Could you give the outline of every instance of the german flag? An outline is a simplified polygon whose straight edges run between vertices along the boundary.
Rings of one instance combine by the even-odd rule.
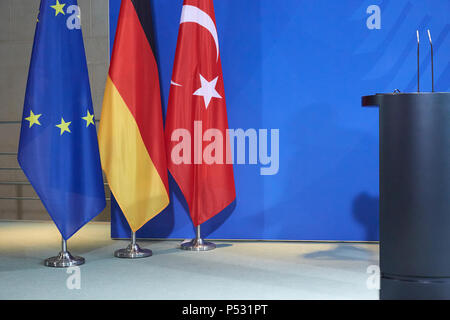
[[[146,0],[122,0],[119,18],[104,98],[99,131],[99,143],[102,166],[113,194],[134,233],[160,212],[169,204],[167,168],[158,70],[154,50],[150,1]]]

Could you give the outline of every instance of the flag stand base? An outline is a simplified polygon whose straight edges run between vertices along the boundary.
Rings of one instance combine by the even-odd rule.
[[[62,243],[62,250],[57,256],[49,258],[44,261],[44,265],[48,267],[59,268],[64,268],[83,265],[85,263],[85,259],[83,257],[73,256],[67,250],[67,244],[65,240],[63,238]]]
[[[152,251],[148,249],[142,249],[136,242],[136,235],[133,231],[132,236],[132,241],[127,248],[117,250],[114,252],[114,256],[118,258],[131,259],[135,259],[144,258],[152,256]]]
[[[203,239],[197,239],[197,238],[188,242],[181,244],[180,248],[183,250],[194,251],[208,251],[212,250],[216,248],[216,245],[213,243],[204,241]]]
[[[197,226],[196,234],[196,238],[191,240],[191,241],[183,243],[180,245],[180,249],[184,250],[193,251],[208,251],[212,250],[216,248],[216,245],[213,243],[205,241],[201,238],[200,233],[200,226]]]

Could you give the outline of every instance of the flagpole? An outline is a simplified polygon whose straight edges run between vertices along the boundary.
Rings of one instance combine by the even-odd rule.
[[[199,224],[196,228],[196,237],[190,241],[185,243],[181,243],[180,249],[184,250],[193,251],[208,251],[212,250],[216,248],[216,246],[214,243],[205,241],[201,237],[201,229]]]
[[[114,252],[114,256],[118,258],[133,259],[143,258],[152,256],[152,251],[148,249],[143,249],[137,244],[136,239],[136,233],[132,231],[131,238],[131,242],[128,246],[127,248],[119,249]]]
[[[60,253],[56,256],[49,258],[44,261],[45,266],[49,267],[60,268],[65,268],[69,267],[82,265],[85,263],[85,259],[83,257],[73,256],[70,253],[67,249],[67,242],[63,237],[62,239],[62,247]]]

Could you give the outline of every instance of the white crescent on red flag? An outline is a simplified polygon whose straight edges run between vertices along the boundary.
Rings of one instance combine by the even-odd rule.
[[[228,122],[218,36],[215,19],[213,0],[185,0],[182,11],[167,114],[165,131],[169,170],[180,188],[188,204],[191,217],[195,226],[201,224],[220,212],[233,202],[236,196],[232,164],[226,161],[228,141],[227,136]],[[173,133],[181,129],[189,133],[191,138],[189,142],[191,152],[182,155],[190,159],[181,163],[172,160],[174,148],[182,142],[180,137]],[[219,149],[214,150],[216,162],[205,162],[202,158],[210,143],[215,143],[218,148],[222,147],[223,153],[217,158]],[[204,133],[206,142],[196,141],[199,131],[202,139]],[[218,141],[221,135],[223,141]],[[211,132],[215,134],[210,137]]]

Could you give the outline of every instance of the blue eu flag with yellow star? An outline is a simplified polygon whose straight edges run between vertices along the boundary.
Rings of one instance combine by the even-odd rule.
[[[81,14],[76,0],[42,0],[40,5],[25,98],[18,157],[20,165],[65,240],[69,238],[105,208],[105,194],[98,147],[98,143],[86,59],[81,28]]]

